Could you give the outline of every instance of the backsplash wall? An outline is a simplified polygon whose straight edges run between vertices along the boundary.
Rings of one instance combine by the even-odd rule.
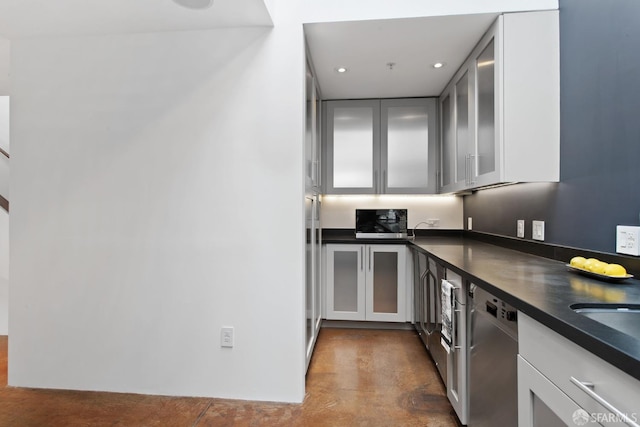
[[[355,228],[355,209],[361,208],[372,209],[397,208],[408,208],[408,228],[414,228],[420,222],[429,219],[440,219],[438,229],[463,229],[463,197],[449,196],[411,196],[381,195],[377,196],[357,195],[350,196],[340,195],[326,195],[322,197],[321,214],[321,223],[323,228]],[[423,223],[418,228],[428,228]]]
[[[526,238],[531,240],[531,220],[545,220],[545,242],[611,253],[615,253],[615,228],[618,224],[639,225],[640,194],[637,188],[640,183],[640,121],[637,117],[640,107],[640,55],[640,28],[637,24],[637,18],[640,14],[640,3],[636,0],[618,0],[614,2],[603,2],[599,0],[560,0],[561,132],[561,183],[522,184],[479,191],[464,198],[464,215],[473,217],[473,230],[516,237],[516,219],[526,219]]]

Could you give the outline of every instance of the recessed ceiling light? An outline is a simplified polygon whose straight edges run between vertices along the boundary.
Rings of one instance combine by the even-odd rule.
[[[437,62],[432,65],[434,69],[435,67],[436,69],[441,68],[445,66],[445,63],[441,62]]]
[[[347,68],[343,67],[336,67],[335,70],[337,73],[345,73],[349,70]]]
[[[204,9],[208,8],[213,4],[213,0],[172,0],[177,4],[190,9]]]

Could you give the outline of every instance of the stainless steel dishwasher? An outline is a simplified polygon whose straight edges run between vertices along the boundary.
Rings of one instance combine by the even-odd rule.
[[[471,335],[469,363],[469,427],[517,426],[517,311],[503,301],[483,289],[472,284],[469,289],[469,293],[472,305],[470,323]]]

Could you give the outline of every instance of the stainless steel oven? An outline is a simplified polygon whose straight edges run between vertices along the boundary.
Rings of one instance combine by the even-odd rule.
[[[442,345],[445,349],[447,354],[447,379],[446,384],[447,396],[455,411],[461,423],[466,425],[468,421],[469,399],[468,378],[469,339],[467,335],[468,323],[467,285],[460,276],[447,269],[446,278],[442,280]]]
[[[447,355],[441,343],[442,320],[441,295],[441,288],[440,284],[445,275],[445,268],[433,258],[418,250],[413,250],[414,262],[414,325],[420,337],[431,356],[445,385],[447,381],[447,373],[446,369]]]

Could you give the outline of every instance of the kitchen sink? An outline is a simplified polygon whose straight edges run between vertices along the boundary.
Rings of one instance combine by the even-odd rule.
[[[640,304],[591,304],[581,303],[579,304],[574,304],[569,307],[576,312],[621,332],[640,340]]]

